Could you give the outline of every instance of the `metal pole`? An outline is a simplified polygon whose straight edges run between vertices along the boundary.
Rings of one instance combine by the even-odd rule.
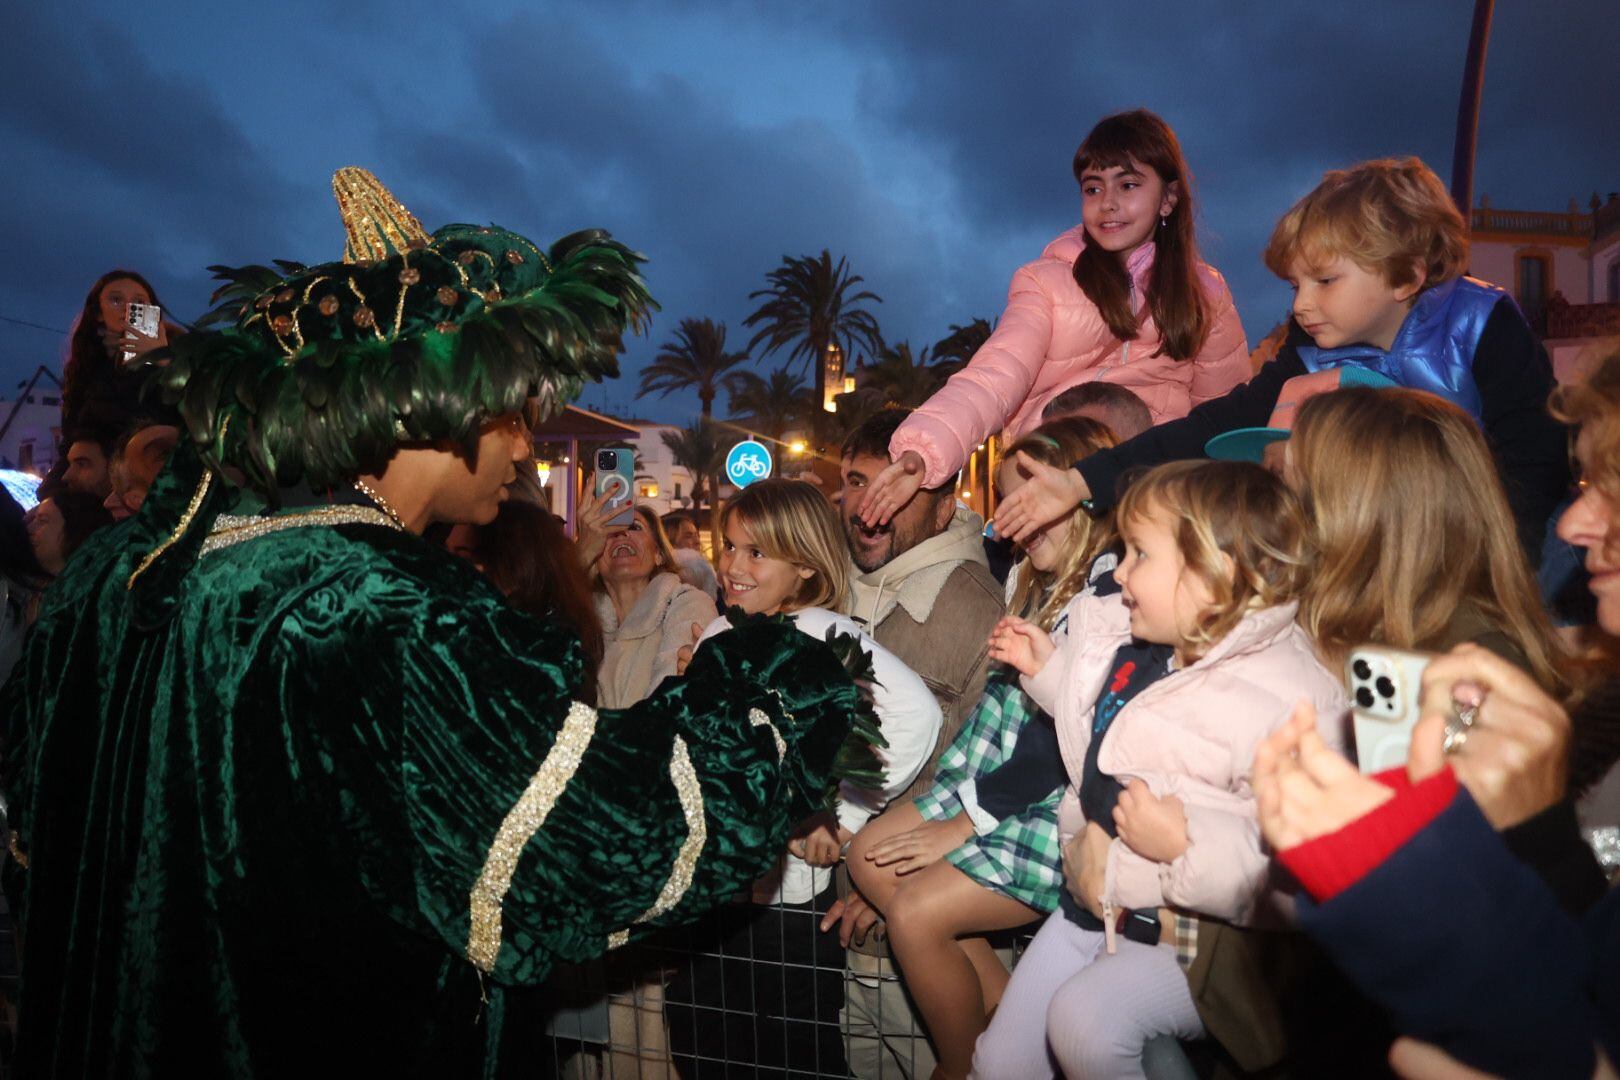
[[[1476,0],[1461,89],[1451,177],[1451,193],[1455,204],[1470,224],[1473,198],[1473,177],[1479,115],[1486,55],[1495,0]]]

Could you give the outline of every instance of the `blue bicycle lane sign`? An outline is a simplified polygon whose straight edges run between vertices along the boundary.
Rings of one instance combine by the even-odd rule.
[[[725,473],[731,484],[741,490],[756,481],[770,477],[772,469],[772,459],[768,449],[760,442],[750,439],[735,444],[728,453],[725,464]]]

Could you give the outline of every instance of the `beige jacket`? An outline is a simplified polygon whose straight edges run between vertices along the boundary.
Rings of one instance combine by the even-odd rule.
[[[941,706],[943,722],[936,745],[921,773],[901,798],[913,799],[931,785],[940,753],[952,741],[982,693],[988,666],[988,635],[1004,611],[1003,591],[988,569],[982,543],[983,520],[976,514],[959,505],[947,529],[869,573],[855,572],[851,582],[850,613],[881,644],[921,677]]]
[[[658,572],[653,577],[621,624],[610,599],[604,594],[596,594],[596,607],[604,629],[605,649],[599,676],[599,707],[624,708],[643,700],[665,677],[675,674],[678,649],[693,642],[692,624],[705,628],[718,614],[713,600],[681,581],[674,573]]]

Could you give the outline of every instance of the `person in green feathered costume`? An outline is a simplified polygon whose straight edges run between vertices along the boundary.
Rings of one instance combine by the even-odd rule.
[[[434,521],[489,521],[528,444],[524,405],[551,410],[589,380],[614,374],[623,330],[640,325],[651,305],[633,253],[599,231],[573,234],[544,251],[507,230],[449,226],[430,237],[369,173],[345,169],[333,180],[351,240],[344,263],[225,271],[223,329],[178,340],[153,377],[191,432],[138,516],[89,540],[51,590],[6,695],[6,787],[24,953],[15,1077],[496,1074],[504,987],[538,984],[556,962],[584,960],[733,896],[777,860],[793,825],[813,812],[840,778],[880,778],[871,708],[858,687],[860,650],[815,642],[788,625],[759,620],[702,647],[686,672],[631,709],[596,711],[574,701],[582,653],[561,627],[511,611],[474,570],[419,538]]]

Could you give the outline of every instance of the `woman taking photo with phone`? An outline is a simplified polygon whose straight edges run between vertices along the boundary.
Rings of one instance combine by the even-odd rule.
[[[718,616],[714,601],[677,577],[675,557],[656,513],[638,504],[628,526],[608,528],[601,551],[592,563],[597,611],[602,623],[605,646],[598,683],[599,705],[606,708],[627,707],[645,698],[665,677],[676,673],[679,649],[693,643],[695,635]]]
[[[115,269],[101,276],[92,286],[71,332],[63,374],[63,431],[75,430],[86,424],[120,430],[128,428],[133,420],[145,417],[157,422],[177,423],[172,410],[164,407],[155,399],[145,400],[142,393],[145,377],[141,369],[125,363],[126,354],[138,355],[167,345],[177,326],[163,319],[161,306],[150,283],[136,271]],[[130,321],[132,304],[159,308],[155,337],[137,334]]]

